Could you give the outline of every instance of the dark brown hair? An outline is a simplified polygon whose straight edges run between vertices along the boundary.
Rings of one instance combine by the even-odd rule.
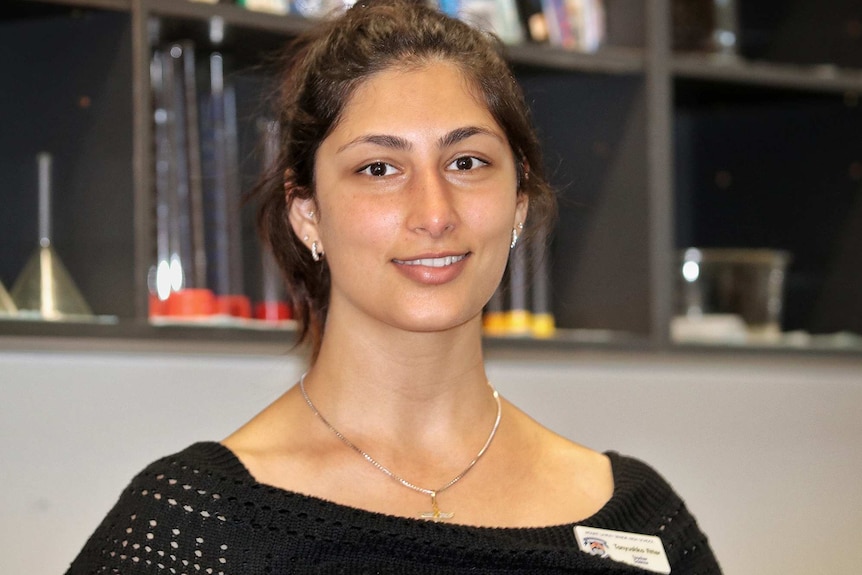
[[[555,197],[545,179],[539,143],[529,119],[529,112],[522,93],[505,60],[502,44],[494,37],[412,0],[361,0],[342,15],[316,25],[289,45],[285,70],[279,82],[276,106],[280,135],[278,159],[252,194],[260,203],[258,215],[259,233],[271,249],[283,273],[300,328],[299,342],[311,341],[313,359],[317,356],[322,339],[330,293],[330,273],[325,259],[315,263],[303,242],[295,234],[287,218],[290,205],[294,198],[313,199],[315,155],[322,141],[332,132],[356,87],[376,73],[394,67],[416,67],[435,61],[453,62],[476,87],[487,108],[506,134],[516,161],[519,193],[527,194],[530,204],[527,229],[547,228],[556,215]]]

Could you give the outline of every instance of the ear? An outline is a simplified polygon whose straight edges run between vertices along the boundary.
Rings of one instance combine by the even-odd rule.
[[[518,224],[524,224],[528,213],[529,198],[526,192],[524,192],[524,186],[529,179],[530,175],[530,165],[526,158],[522,158],[517,166],[518,176],[518,183],[516,193],[516,209],[514,227],[518,227]]]
[[[518,227],[519,224],[524,224],[528,215],[529,199],[526,193],[518,192],[517,195],[516,202],[515,219],[513,223],[513,227]]]
[[[317,222],[318,216],[316,203],[313,197],[305,198],[300,197],[295,193],[297,189],[290,175],[286,173],[285,182],[285,187],[286,201],[288,208],[288,219],[293,230],[296,235],[305,245],[310,246],[313,241],[319,241]]]

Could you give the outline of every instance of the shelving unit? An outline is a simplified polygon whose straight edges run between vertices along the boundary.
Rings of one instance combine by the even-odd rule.
[[[608,0],[609,42],[595,55],[527,44],[509,47],[509,56],[532,105],[553,182],[560,191],[561,221],[555,236],[552,275],[554,310],[561,333],[554,342],[530,342],[534,348],[585,345],[672,349],[668,326],[674,312],[673,269],[677,249],[690,245],[732,245],[793,249],[800,267],[789,274],[788,328],[813,331],[862,331],[862,280],[857,259],[862,239],[852,230],[862,227],[862,115],[858,101],[862,86],[862,61],[817,64],[802,58],[795,64],[785,50],[774,61],[760,44],[755,51],[760,60],[673,53],[670,0]],[[0,137],[0,176],[4,180],[0,277],[9,288],[35,243],[35,153],[51,147],[57,159],[57,248],[97,313],[119,317],[116,325],[76,325],[0,320],[0,338],[104,338],[269,343],[292,340],[291,332],[235,328],[157,327],[147,325],[148,297],[146,279],[153,252],[153,138],[149,72],[152,42],[192,38],[201,49],[222,49],[254,86],[263,73],[253,66],[309,25],[301,18],[260,13],[225,4],[212,5],[178,0],[13,0],[0,7],[0,65],[14,89],[1,91],[0,104],[4,130]],[[784,4],[782,15],[804,7],[802,0]],[[844,315],[821,300],[828,296],[843,305]],[[211,26],[223,28],[223,40],[210,40]],[[753,212],[778,203],[774,215]]]
[[[862,92],[862,70],[837,67],[833,65],[801,65],[733,60],[729,61],[704,55],[674,55],[671,68],[675,78],[706,81],[725,84],[734,84],[757,87],[829,93]]]

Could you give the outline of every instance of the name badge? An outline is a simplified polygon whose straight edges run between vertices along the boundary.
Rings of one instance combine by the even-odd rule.
[[[671,569],[660,537],[582,526],[574,526],[575,537],[580,548],[584,552],[601,557],[605,557],[649,571],[668,575]]]

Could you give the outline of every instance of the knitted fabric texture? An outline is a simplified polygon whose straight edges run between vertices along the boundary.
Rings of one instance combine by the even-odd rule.
[[[396,517],[353,508],[258,483],[230,450],[215,442],[196,443],[182,452],[156,461],[135,477],[69,568],[67,574],[177,575],[352,574],[480,575],[503,574],[618,574],[645,573],[639,569],[579,551],[571,524],[536,528],[496,528],[463,526]],[[679,497],[653,469],[638,461],[609,451],[615,483],[614,495],[598,513],[579,523],[587,526],[659,536],[662,541],[674,574],[715,575],[721,572],[705,537]]]

